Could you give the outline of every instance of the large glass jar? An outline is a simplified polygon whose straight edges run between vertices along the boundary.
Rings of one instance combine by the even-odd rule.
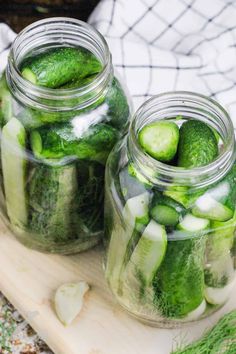
[[[104,169],[107,156],[117,140],[127,131],[130,109],[126,94],[118,78],[114,76],[111,56],[106,42],[100,33],[86,23],[74,19],[64,18],[53,18],[37,22],[24,29],[16,38],[10,51],[7,68],[0,81],[1,155],[1,214],[18,239],[27,246],[43,251],[67,254],[85,250],[97,244],[101,238],[103,231]],[[77,87],[63,85],[59,88],[41,86],[35,83],[33,75],[24,76],[21,70],[22,62],[33,59],[46,51],[52,53],[55,48],[71,48],[83,50],[86,55],[85,59],[74,68],[76,72],[86,72],[99,62],[100,70]],[[64,71],[64,66],[59,73],[51,69],[50,78],[54,80],[63,79]],[[65,70],[72,70],[64,57],[60,57],[65,63]],[[49,70],[44,62],[43,70]],[[49,81],[48,74],[42,78]],[[49,61],[49,67],[53,68]]]
[[[236,182],[235,143],[233,125],[226,111],[214,101],[201,95],[185,92],[173,92],[159,95],[146,102],[133,117],[128,135],[116,145],[109,157],[106,170],[105,213],[105,242],[106,246],[105,275],[112,291],[117,300],[128,312],[142,321],[155,326],[173,327],[181,323],[201,319],[221,307],[229,298],[235,282],[236,254],[235,230],[236,220]],[[161,120],[174,121],[179,127],[185,122],[194,119],[206,123],[216,135],[220,152],[217,158],[207,165],[188,169],[160,162],[144,152],[139,143],[138,136],[140,130],[148,124]],[[191,148],[201,148],[200,142]],[[153,204],[158,206],[154,213]]]

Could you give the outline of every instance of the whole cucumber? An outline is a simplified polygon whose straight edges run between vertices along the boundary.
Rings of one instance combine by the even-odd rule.
[[[76,131],[76,127],[74,127],[70,124],[63,124],[51,126],[50,129],[43,127],[33,131],[31,134],[31,147],[34,153],[37,158],[61,158],[65,156],[76,156],[82,160],[91,160],[103,163],[105,162],[110,151],[113,147],[119,136],[118,131],[109,125],[102,123],[100,123],[87,129],[85,133],[81,134],[81,132]]]
[[[71,81],[83,78],[89,75],[97,73],[102,69],[102,65],[95,55],[85,48],[63,47],[59,47],[50,49],[39,54],[34,55],[25,59],[21,66],[21,72],[23,77],[28,80],[37,85],[52,88],[57,88]]]
[[[179,318],[184,317],[197,308],[202,302],[204,298],[204,271],[203,267],[205,247],[205,236],[185,240],[171,241],[168,242],[167,251],[163,262],[157,273],[153,283],[155,291],[154,303],[164,316],[170,318]]]
[[[178,166],[186,168],[192,168],[206,165],[213,161],[218,155],[218,143],[215,135],[211,128],[206,124],[200,121],[194,120],[189,120],[182,124],[180,130],[180,134],[178,150]]]
[[[33,233],[39,238],[49,242],[65,242],[66,240],[76,238],[75,229],[75,222],[73,218],[76,211],[76,198],[78,190],[77,186],[76,167],[74,164],[63,166],[53,166],[37,164],[33,171],[29,187],[29,192],[30,226]]]

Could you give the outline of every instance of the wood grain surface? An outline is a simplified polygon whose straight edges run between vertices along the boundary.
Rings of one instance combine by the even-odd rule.
[[[104,279],[102,267],[102,250],[98,248],[75,256],[63,256],[42,254],[24,247],[12,236],[1,222],[0,247],[1,251],[0,264],[0,288],[6,296],[52,349],[55,354],[169,354],[173,345],[177,342],[182,343],[186,340],[192,340],[201,335],[208,326],[215,323],[222,314],[236,307],[236,299],[234,295],[231,300],[221,311],[207,319],[187,326],[180,329],[171,330],[154,328],[144,325],[133,319],[120,308],[113,299]],[[66,328],[60,323],[54,312],[52,299],[57,288],[61,283],[80,280],[86,280],[91,286],[91,290],[86,297],[83,309],[72,325]]]

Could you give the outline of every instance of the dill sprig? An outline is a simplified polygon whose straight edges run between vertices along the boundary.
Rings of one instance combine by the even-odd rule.
[[[205,333],[203,337],[193,343],[188,345],[182,349],[178,349],[171,354],[236,354],[236,310],[234,310],[222,317],[216,325],[210,330]]]

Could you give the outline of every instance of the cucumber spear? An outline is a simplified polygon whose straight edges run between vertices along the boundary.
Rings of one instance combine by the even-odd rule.
[[[26,133],[23,126],[16,118],[12,118],[2,129],[1,144],[1,152],[3,175],[7,211],[9,218],[12,224],[19,227],[26,225],[28,213],[27,209],[26,186],[26,160],[24,154],[24,150],[26,147]]]

